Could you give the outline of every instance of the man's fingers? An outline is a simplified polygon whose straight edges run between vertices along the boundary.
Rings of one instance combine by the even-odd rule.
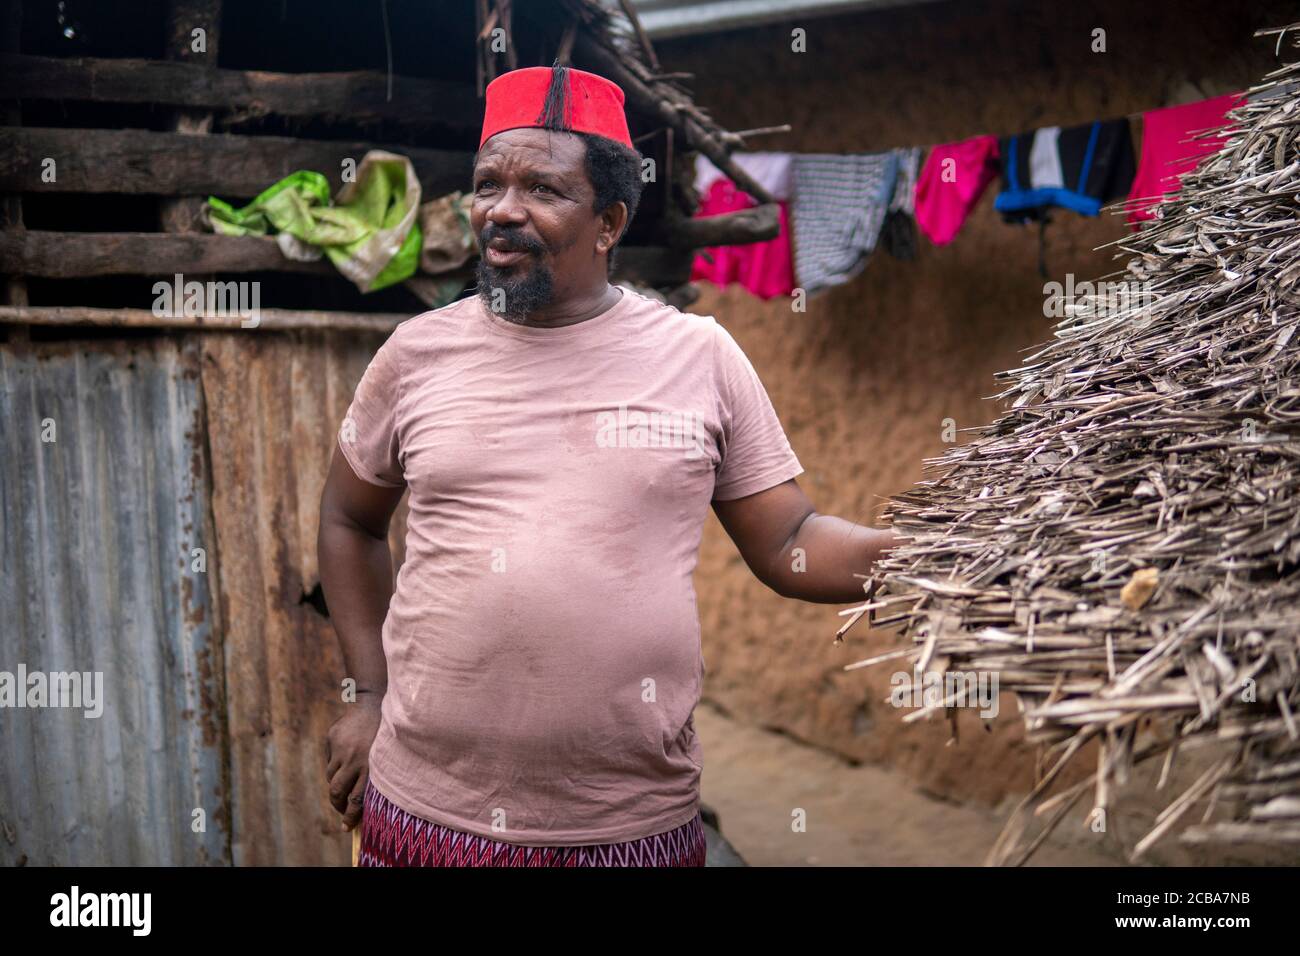
[[[352,792],[361,773],[360,768],[352,767],[344,767],[337,772],[330,781],[329,792],[329,799],[336,811],[342,814],[346,813],[349,807],[349,796]]]
[[[356,784],[347,800],[347,810],[343,817],[343,825],[345,829],[352,830],[361,822],[367,778],[367,774],[364,772],[359,775]]]
[[[342,760],[337,758],[329,761],[326,770],[325,776],[327,782],[330,781],[342,765]]]

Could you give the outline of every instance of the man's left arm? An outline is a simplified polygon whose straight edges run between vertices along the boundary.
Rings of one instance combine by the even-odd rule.
[[[875,561],[903,540],[891,530],[870,529],[834,516],[819,514],[794,478],[766,490],[737,499],[713,502],[714,511],[751,571],[762,582],[782,596],[817,603],[849,603],[864,599],[863,575],[870,574]]]

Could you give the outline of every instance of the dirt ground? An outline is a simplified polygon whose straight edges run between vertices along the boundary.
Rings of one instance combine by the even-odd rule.
[[[783,734],[739,723],[705,700],[695,710],[695,726],[703,747],[702,800],[718,813],[721,832],[750,866],[881,866],[885,865],[952,866],[981,866],[1011,808],[1002,814],[942,801],[920,792],[901,773],[866,765],[854,766],[833,753],[801,743]],[[1092,846],[1089,832],[1070,833],[1067,820],[1031,860],[1031,865],[1115,866],[1124,862]],[[800,808],[807,826],[799,833],[793,825]]]

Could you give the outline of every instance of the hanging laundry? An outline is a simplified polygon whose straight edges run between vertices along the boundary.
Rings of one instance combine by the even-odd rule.
[[[730,154],[731,160],[777,201],[789,201],[791,197],[791,178],[792,154],[781,152],[739,152]],[[709,194],[714,182],[727,176],[702,154],[697,154],[696,161],[695,187],[697,195],[702,199]]]
[[[1219,149],[1228,139],[1227,134],[1193,138],[1199,131],[1222,128],[1227,121],[1227,113],[1245,101],[1242,93],[1231,93],[1207,100],[1149,111],[1143,114],[1141,153],[1136,176],[1129,194],[1130,208],[1127,217],[1136,229],[1142,221],[1154,218],[1153,208],[1162,197],[1177,190],[1180,184],[1179,176],[1193,169],[1202,157]]]
[[[875,248],[893,193],[898,170],[898,157],[893,151],[873,154],[795,154],[793,165],[793,198],[790,211],[794,229],[796,282],[809,294],[848,281],[863,270],[867,258]]]
[[[999,172],[999,143],[995,136],[979,136],[959,142],[938,146],[930,151],[917,181],[915,191],[915,218],[918,226],[935,245],[945,245],[953,240],[987,187]]]
[[[915,194],[922,150],[918,147],[894,150],[899,164],[893,193],[882,229],[880,243],[891,255],[901,260],[915,259],[916,250],[915,225]]]
[[[692,265],[691,280],[705,279],[723,288],[736,282],[756,296],[765,300],[778,296],[789,296],[794,286],[788,211],[788,202],[778,202],[780,232],[776,238],[761,242],[706,248],[713,261],[697,254]],[[726,177],[713,179],[708,192],[695,216],[701,218],[753,207],[759,204]]]
[[[1090,123],[1072,127],[1048,127],[1002,140],[1000,146],[1003,162],[1003,191],[996,197],[995,207],[1009,223],[1045,219],[1048,209],[1055,206],[1096,217],[1104,202],[1126,195],[1135,174],[1131,137],[1127,118]]]

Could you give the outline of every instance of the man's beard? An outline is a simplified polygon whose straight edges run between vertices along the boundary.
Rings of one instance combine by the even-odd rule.
[[[478,292],[488,310],[516,324],[524,324],[530,314],[552,302],[554,298],[554,276],[550,269],[536,261],[529,269],[527,260],[523,260],[512,270],[491,266],[484,257],[479,259],[476,272]]]

